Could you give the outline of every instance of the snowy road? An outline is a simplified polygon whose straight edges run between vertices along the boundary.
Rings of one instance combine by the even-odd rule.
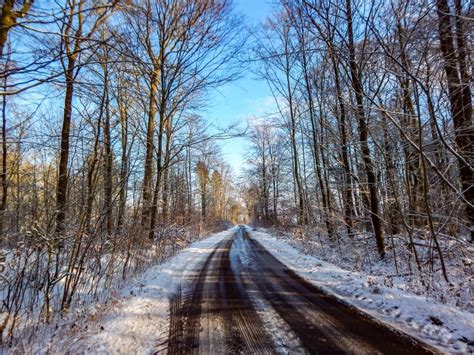
[[[295,274],[274,257],[242,227],[221,241],[198,271],[188,276],[187,288],[183,289],[174,300],[171,309],[170,333],[168,353],[172,354],[195,353],[230,354],[241,353],[249,354],[260,353],[294,353],[409,354],[435,353],[432,349],[413,338],[387,326],[322,291]]]

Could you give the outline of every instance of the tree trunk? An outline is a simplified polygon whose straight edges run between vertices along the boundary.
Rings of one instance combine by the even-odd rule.
[[[163,223],[166,223],[168,219],[169,197],[169,170],[168,166],[163,170],[163,185],[162,208],[162,219]],[[164,161],[166,165],[168,165],[171,157],[171,149],[172,127],[172,120],[168,118],[166,125],[166,135],[165,154]]]
[[[120,178],[119,206],[118,215],[118,227],[119,233],[123,226],[125,218],[126,201],[127,197],[128,175],[128,157],[127,153],[128,137],[128,114],[125,101],[126,103],[128,99],[122,95],[126,95],[124,91],[119,90],[117,100],[119,108],[120,119],[121,127],[121,155]]]
[[[298,224],[306,224],[307,222],[304,200],[304,197],[301,179],[300,177],[299,170],[298,154],[296,142],[296,121],[293,102],[293,95],[291,87],[290,78],[289,68],[290,68],[288,56],[289,55],[288,48],[288,44],[289,43],[285,42],[286,76],[286,84],[288,92],[288,101],[290,113],[290,131],[291,147],[293,159],[293,171],[296,187],[298,199],[297,203],[298,207]]]
[[[351,0],[346,0],[346,14],[348,34],[349,56],[350,65],[351,83],[355,94],[357,107],[356,112],[359,124],[359,138],[361,146],[362,156],[366,175],[370,198],[370,211],[372,224],[379,254],[382,259],[385,257],[385,246],[381,220],[380,216],[379,205],[377,190],[377,182],[373,164],[370,153],[370,149],[368,143],[368,125],[366,120],[363,100],[364,94],[359,69],[356,64],[354,38],[353,32],[352,21]]]
[[[150,216],[149,233],[149,239],[153,239],[154,235],[154,231],[156,224],[159,196],[162,181],[162,177],[163,157],[162,159],[163,151],[163,134],[166,117],[165,119],[164,114],[164,102],[163,100],[160,110],[160,118],[158,136],[158,140],[157,165],[156,178],[155,185],[153,193],[153,197]]]
[[[306,50],[303,49],[302,54],[302,68],[304,76],[304,80],[306,93],[311,126],[312,150],[314,163],[321,194],[324,213],[324,219],[328,235],[332,238],[334,232],[330,217],[330,207],[328,203],[328,197],[326,191],[326,186],[323,179],[321,170],[322,166],[320,156],[320,152],[321,148],[318,142],[314,102],[313,97],[310,78],[309,77]],[[304,34],[301,34],[301,39],[303,47],[305,46],[304,38]]]
[[[72,115],[72,105],[74,85],[74,76],[75,58],[68,56],[68,65],[66,73],[66,90],[64,102],[63,120],[61,136],[59,168],[57,182],[57,193],[56,202],[57,208],[56,221],[56,232],[59,237],[62,234],[65,228],[66,206],[67,199],[68,179],[69,146],[70,144],[70,131]]]
[[[89,158],[89,162],[90,161],[87,173],[87,192],[85,212],[85,230],[90,236],[94,233],[91,227],[91,222],[94,198],[95,194],[96,184],[98,174],[97,173],[97,166],[99,162],[99,144],[101,135],[102,121],[103,119],[104,105],[106,98],[105,89],[102,94],[101,102],[99,111],[99,115],[97,119],[97,131],[96,131],[93,149]]]
[[[6,100],[7,96],[5,94],[2,98],[2,164],[1,175],[2,197],[0,203],[0,237],[4,237],[5,214],[7,203],[8,190],[7,167],[7,158],[8,154],[6,138],[6,124],[7,120],[6,113]],[[5,74],[4,79],[4,92],[7,88],[7,84],[8,76],[9,75]],[[8,71],[9,60],[6,61],[5,68],[5,73],[9,72]]]
[[[112,174],[113,162],[113,158],[111,145],[110,110],[110,105],[108,83],[108,72],[107,63],[104,66],[104,85],[105,107],[104,137],[105,154],[104,161],[104,207],[106,227],[106,232],[107,236],[111,236],[113,227],[112,194],[112,190],[113,178]]]
[[[268,191],[267,170],[266,158],[265,145],[265,138],[266,140],[265,132],[261,132],[263,133],[262,140],[262,148],[261,146],[262,152],[262,185],[262,189],[264,209],[265,221],[268,225],[269,219],[268,198]]]
[[[412,149],[409,144],[404,144],[405,163],[407,187],[408,193],[409,217],[410,225],[415,226],[419,224],[418,211],[418,196],[422,191],[421,180],[422,182],[420,162],[420,154]],[[415,108],[410,93],[410,82],[408,78],[400,76],[399,79],[402,95],[403,109],[404,113],[402,117],[402,125],[406,128],[411,140],[415,142],[419,145],[418,135],[416,134],[417,128]],[[397,19],[397,32],[400,49],[400,58],[402,63],[406,70],[410,70],[410,64],[405,49],[405,42],[403,34],[403,30],[399,19]]]
[[[146,138],[146,151],[144,172],[143,185],[143,210],[142,221],[144,226],[149,226],[152,206],[152,190],[153,162],[154,140],[156,105],[156,95],[158,88],[158,74],[156,66],[152,73],[150,83],[149,103],[148,114],[148,120]]]
[[[464,197],[467,202],[466,207],[466,214],[469,224],[471,237],[471,241],[474,242],[474,173],[473,169],[474,161],[474,128],[472,114],[472,105],[470,84],[471,80],[467,74],[466,55],[466,50],[464,40],[463,24],[460,15],[456,16],[456,30],[454,34],[451,23],[451,12],[447,0],[436,0],[439,20],[439,30],[440,46],[444,61],[444,69],[445,71],[452,117],[455,134],[455,141],[460,157],[458,161],[459,167],[459,177],[461,184]],[[456,39],[457,47],[457,51],[454,46],[454,38]],[[460,12],[460,4],[457,3],[458,13]]]
[[[339,70],[333,50],[331,48],[331,57],[335,80],[336,95],[339,108],[338,113],[338,125],[341,141],[341,155],[344,172],[344,178],[345,182],[344,191],[344,218],[348,235],[351,238],[354,234],[353,224],[354,212],[354,205],[352,193],[352,180],[348,152],[348,141],[346,127],[346,109],[342,93],[339,75]]]

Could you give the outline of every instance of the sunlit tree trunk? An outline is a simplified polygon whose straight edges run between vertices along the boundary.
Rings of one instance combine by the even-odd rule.
[[[3,56],[3,51],[8,38],[8,34],[11,29],[16,25],[18,17],[19,18],[25,17],[33,4],[34,0],[27,0],[23,1],[20,9],[15,10],[16,0],[4,0],[2,7],[0,21],[0,58],[4,57]]]
[[[8,189],[7,162],[8,152],[6,132],[7,120],[7,97],[5,94],[2,98],[2,124],[1,128],[2,132],[2,160],[1,177],[2,197],[0,201],[0,237],[3,237],[5,232],[4,230],[5,224],[5,213],[7,205]],[[3,88],[5,92],[7,88],[8,78],[8,74],[4,74],[4,83]],[[8,71],[9,61],[8,59],[5,64],[5,73],[9,72]]]

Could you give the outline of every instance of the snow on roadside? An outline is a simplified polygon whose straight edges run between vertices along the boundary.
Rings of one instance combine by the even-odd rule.
[[[249,232],[254,239],[258,241],[271,253],[299,275],[322,289],[336,296],[346,302],[395,327],[429,343],[446,352],[459,353],[474,353],[474,314],[466,311],[462,311],[454,307],[428,301],[424,297],[373,283],[369,275],[344,270],[333,264],[325,262],[315,257],[306,255],[291,246],[268,233],[253,230],[249,228]]]
[[[228,230],[215,234],[208,238],[194,243],[166,262],[151,268],[122,288],[116,298],[103,310],[91,315],[59,327],[49,339],[39,339],[33,344],[24,344],[22,349],[32,353],[94,353],[123,354],[152,353],[160,349],[160,343],[165,344],[168,337],[170,300],[184,280],[199,269],[201,265],[213,250],[218,243],[235,232],[235,227]],[[101,308],[99,304],[97,309]],[[18,350],[13,352],[22,352]]]

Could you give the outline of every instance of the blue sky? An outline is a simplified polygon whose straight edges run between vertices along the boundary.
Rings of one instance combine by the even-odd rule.
[[[274,112],[274,105],[271,93],[266,83],[262,80],[257,80],[254,74],[250,71],[246,71],[241,79],[221,87],[218,91],[212,94],[211,101],[211,106],[207,108],[204,114],[209,122],[221,127],[229,124],[238,123],[245,127],[248,119],[250,120],[254,117],[262,116],[270,112]],[[236,10],[244,15],[249,25],[256,25],[266,19],[271,12],[272,3],[268,0],[235,0]],[[224,160],[233,168],[236,174],[240,173],[242,165],[245,159],[246,147],[247,142],[245,138],[234,138],[234,139],[218,142],[221,147]]]

